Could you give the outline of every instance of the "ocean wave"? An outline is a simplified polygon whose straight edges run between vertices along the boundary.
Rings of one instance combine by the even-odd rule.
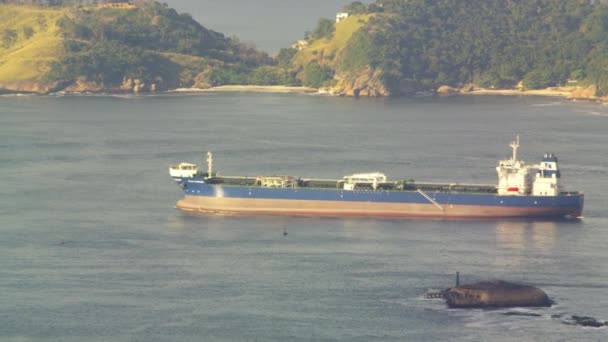
[[[564,102],[554,101],[556,102],[544,103],[535,104],[529,105],[532,107],[549,107],[560,106],[564,106],[565,104]]]
[[[592,109],[586,110],[582,110],[575,110],[575,112],[585,115],[589,116],[604,117],[608,117],[608,113],[600,112],[596,110],[590,110]]]
[[[36,94],[28,93],[10,93],[8,94],[0,94],[0,97],[25,97],[36,96]]]

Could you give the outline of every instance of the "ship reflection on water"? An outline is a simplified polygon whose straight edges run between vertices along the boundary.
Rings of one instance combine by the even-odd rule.
[[[522,249],[531,244],[544,250],[549,250],[554,246],[555,238],[556,223],[548,221],[547,222],[523,221],[501,221],[496,223],[496,233],[497,245],[503,248],[518,249]]]
[[[560,225],[569,225],[565,228],[571,229],[576,222],[548,221],[500,221],[496,223],[496,252],[495,265],[503,267],[511,267],[519,265],[526,259],[526,255],[530,254],[534,254],[540,257],[549,256],[555,253],[559,243],[559,239]]]

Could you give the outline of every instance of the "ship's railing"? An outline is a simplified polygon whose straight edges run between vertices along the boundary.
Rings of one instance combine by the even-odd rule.
[[[496,185],[480,184],[438,183],[418,183],[410,181],[401,181],[399,182],[392,182],[380,183],[376,189],[362,185],[356,188],[356,190],[367,191],[392,191],[396,192],[407,191],[421,191],[433,193],[448,193],[452,192],[463,193],[472,193],[497,194]],[[299,188],[306,188],[324,190],[330,190],[341,189],[344,183],[342,180],[330,179],[306,179],[296,178],[290,187]],[[267,187],[260,184],[258,177],[223,176],[214,178],[214,184],[221,184],[225,186]],[[567,194],[571,195],[578,194],[575,192]]]
[[[497,193],[497,189],[495,185],[477,184],[439,183],[409,183],[405,186],[404,190],[421,190],[427,192],[442,192],[446,193],[453,192],[482,193]]]
[[[223,176],[221,177],[213,178],[216,180],[215,184],[222,184],[228,186],[256,186],[256,182],[257,178],[255,177],[245,177],[227,176]]]

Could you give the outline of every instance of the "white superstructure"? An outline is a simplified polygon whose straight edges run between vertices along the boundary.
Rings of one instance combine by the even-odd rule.
[[[169,169],[170,176],[176,178],[190,178],[195,177],[198,173],[198,165],[196,164],[183,162],[176,165],[171,165]],[[207,152],[207,167],[208,169],[205,178],[213,177],[213,157],[211,152]]]
[[[545,154],[542,163],[533,165],[526,165],[525,161],[518,159],[517,154],[519,146],[519,135],[510,145],[513,150],[512,158],[499,161],[499,165],[496,168],[498,176],[498,181],[497,190],[499,195],[519,195],[554,196],[559,195],[562,186],[559,184],[560,174],[557,163],[557,158],[552,154]]]
[[[382,173],[376,172],[374,173],[365,173],[355,174],[343,177],[343,180],[340,182],[344,182],[343,190],[354,190],[358,187],[370,187],[376,191],[378,184],[383,183],[387,181],[387,177]]]
[[[181,164],[175,165],[170,166],[169,172],[171,177],[178,178],[190,178],[194,177],[197,173],[198,172],[198,168],[196,164],[182,162]]]
[[[561,174],[558,167],[557,157],[552,154],[545,154],[542,162],[538,166],[535,181],[534,179],[532,194],[536,196],[558,196],[562,189],[560,182]]]

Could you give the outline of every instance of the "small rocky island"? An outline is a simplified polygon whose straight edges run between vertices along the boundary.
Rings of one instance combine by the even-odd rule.
[[[467,309],[476,308],[500,308],[523,307],[550,307],[553,303],[545,292],[538,288],[533,286],[513,283],[500,280],[490,281],[484,281],[471,284],[459,285],[459,274],[457,273],[456,286],[437,292],[427,292],[425,298],[439,298],[444,299],[450,308],[463,308]],[[608,327],[608,321],[599,320],[589,316],[567,315],[561,313],[550,316],[553,319],[559,319],[563,324],[586,327],[597,328]],[[509,311],[502,314],[506,316],[517,316],[540,317],[543,315],[533,312]]]
[[[595,318],[588,316],[584,316],[572,315],[561,322],[565,324],[570,325],[577,325],[585,327],[600,328],[605,326],[608,327],[608,321],[602,321]],[[555,315],[556,316],[551,318],[561,318],[561,315]]]
[[[427,294],[427,298],[444,298],[449,307],[454,308],[496,308],[519,307],[544,307],[551,306],[552,302],[545,292],[536,287],[527,285],[517,284],[499,280],[495,281],[485,281],[472,284],[460,285],[447,289],[438,293]]]

